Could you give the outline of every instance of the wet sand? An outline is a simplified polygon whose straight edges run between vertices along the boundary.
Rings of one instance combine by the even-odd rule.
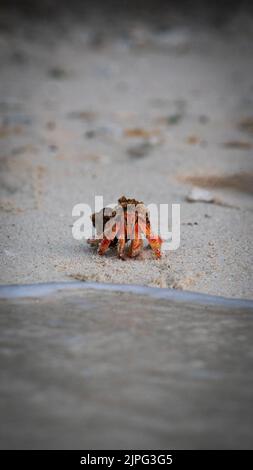
[[[198,304],[194,301],[180,302],[121,292],[99,292],[85,289],[60,292],[43,297],[0,300],[0,409],[1,415],[0,448],[45,449],[132,449],[176,449],[180,448],[193,449],[244,449],[253,447],[253,408],[252,307],[246,308]]]

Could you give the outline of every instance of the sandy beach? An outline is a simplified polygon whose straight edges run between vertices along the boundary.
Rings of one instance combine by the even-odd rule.
[[[58,26],[41,23],[12,22],[5,18],[9,28],[0,28],[0,54],[1,70],[0,91],[1,231],[0,240],[1,284],[10,284],[68,280],[72,279],[147,285],[163,288],[168,287],[229,297],[252,298],[253,167],[252,163],[253,137],[252,25],[246,20],[235,19],[218,31],[211,28],[193,28],[188,25],[157,31],[140,22],[125,24],[113,32],[106,26],[96,30],[92,24],[80,24],[77,20],[71,25],[59,22]],[[147,247],[140,258],[121,262],[113,248],[102,258],[83,241],[74,240],[72,236],[72,207],[81,202],[94,206],[94,195],[103,195],[105,204],[116,202],[122,194],[150,203],[179,203],[181,207],[181,244],[178,250],[166,253],[159,261]],[[214,202],[188,202],[186,198],[192,187],[209,190]]]
[[[82,455],[106,455],[116,449],[127,455],[146,448],[145,454],[172,454],[174,464],[181,464],[176,449],[251,449],[253,444],[253,315],[253,162],[253,7],[248,1],[230,2],[143,0],[76,0],[69,2],[62,0],[2,0],[0,8],[0,414],[0,449],[82,449]],[[103,196],[103,205],[115,204],[122,195],[148,204],[167,204],[169,209],[168,230],[172,230],[172,204],[180,204],[180,246],[174,251],[165,251],[159,260],[147,243],[136,258],[119,259],[116,246],[112,247],[102,256],[86,240],[74,238],[72,233],[79,216],[72,216],[74,205],[87,204],[94,213],[96,196]],[[71,456],[71,465],[78,463],[78,452]],[[193,459],[196,467],[197,456],[186,458],[186,465]]]

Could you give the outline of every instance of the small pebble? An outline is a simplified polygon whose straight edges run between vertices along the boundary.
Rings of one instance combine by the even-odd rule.
[[[194,188],[193,187],[187,196],[186,195],[186,200],[189,202],[202,202],[211,203],[215,202],[215,199],[213,195],[207,190],[201,188],[195,187]]]

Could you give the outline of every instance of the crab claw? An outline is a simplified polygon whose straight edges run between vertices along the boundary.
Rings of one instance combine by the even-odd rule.
[[[106,252],[110,245],[112,240],[108,239],[105,236],[100,243],[99,246],[98,251],[97,251],[100,256],[101,254],[101,256]]]

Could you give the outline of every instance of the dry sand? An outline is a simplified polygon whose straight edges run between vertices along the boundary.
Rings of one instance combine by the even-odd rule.
[[[252,298],[252,234],[253,228],[252,195],[253,100],[252,29],[232,22],[224,31],[202,30],[180,27],[156,34],[141,24],[128,26],[127,32],[111,37],[108,31],[98,37],[90,27],[76,24],[61,30],[38,24],[20,23],[16,29],[1,29],[0,34],[0,50],[1,72],[0,88],[1,234],[1,283],[24,283],[76,279],[170,287],[233,297]],[[181,245],[177,251],[167,253],[160,261],[155,259],[147,248],[141,258],[122,262],[111,249],[105,257],[100,257],[84,242],[74,240],[72,236],[72,206],[82,201],[94,207],[94,195],[103,195],[105,204],[115,202],[122,194],[142,200],[146,203],[181,203]],[[196,184],[208,189],[221,204],[191,203],[186,201],[187,192]]]

